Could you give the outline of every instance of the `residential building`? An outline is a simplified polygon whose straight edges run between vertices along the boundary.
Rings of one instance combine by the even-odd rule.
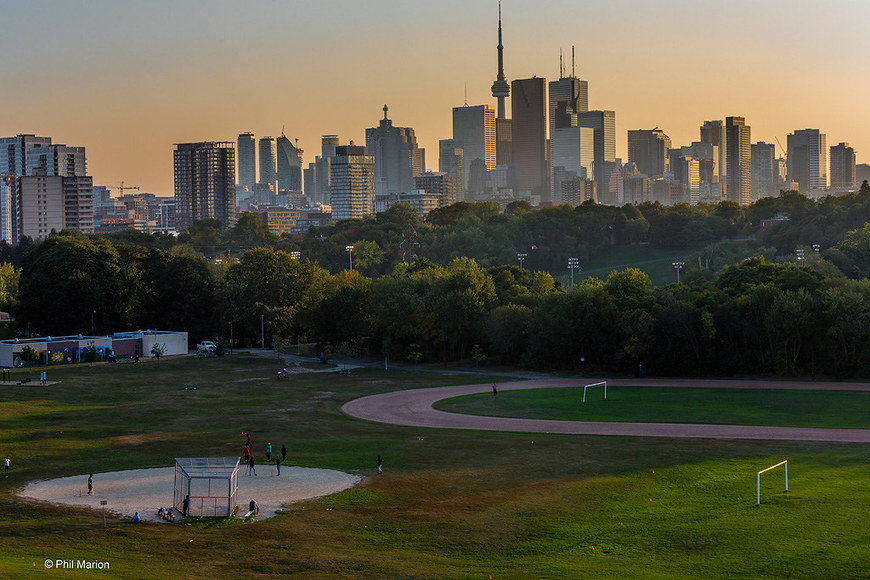
[[[827,188],[827,155],[826,136],[817,129],[805,129],[796,131],[787,137],[787,146],[788,152],[787,159],[789,176],[790,180],[797,182],[799,191],[804,194],[808,194],[812,190],[822,190]]]
[[[852,188],[857,185],[856,172],[856,157],[855,150],[848,143],[842,142],[837,145],[830,147],[830,173],[831,187],[838,188]]]
[[[177,144],[174,153],[174,170],[175,198],[177,214],[177,228],[188,227],[198,220],[208,218],[218,219],[225,229],[235,222],[235,150],[233,142],[199,142]]]
[[[777,167],[775,161],[775,145],[763,142],[759,142],[751,145],[752,189],[752,196],[755,201],[763,197],[773,195],[777,193],[779,179],[776,174]]]
[[[259,139],[259,184],[276,184],[277,178],[277,143],[275,138],[268,136]]]
[[[369,155],[365,147],[352,145],[336,147],[336,155],[332,158],[330,169],[332,220],[354,219],[360,219],[373,214],[374,210],[373,206],[375,193],[375,158]]]
[[[385,211],[394,205],[400,203],[409,205],[416,211],[421,218],[425,218],[429,212],[441,206],[441,196],[437,193],[430,193],[419,189],[407,192],[393,193],[380,195],[376,195],[374,199],[374,213],[380,213]]]
[[[438,207],[444,207],[456,203],[456,179],[454,175],[446,172],[424,172],[415,177],[415,189],[424,191],[429,194],[437,194],[438,198]]]
[[[726,117],[725,124],[726,172],[726,193],[727,199],[741,205],[747,205],[752,202],[751,163],[751,127],[746,125],[744,117]]]
[[[707,121],[700,127],[700,142],[717,147],[718,159],[717,157],[716,162],[718,177],[718,182],[721,186],[720,189],[724,190],[727,179],[726,178],[727,165],[726,160],[727,156],[725,132],[725,126],[721,120]],[[717,183],[715,181],[707,183]]]
[[[282,132],[281,136],[276,141],[276,173],[277,187],[278,191],[302,191],[303,186],[302,179],[302,157],[303,151],[298,148],[298,144],[292,143]]]
[[[244,188],[249,192],[253,192],[253,189],[256,182],[256,153],[255,138],[253,133],[247,132],[238,135],[237,140],[238,170],[238,185]]]

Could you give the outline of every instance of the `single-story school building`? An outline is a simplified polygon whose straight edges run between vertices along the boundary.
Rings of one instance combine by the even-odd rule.
[[[119,358],[151,357],[151,352],[155,343],[165,347],[164,356],[188,354],[188,334],[183,332],[147,330],[118,333],[111,336],[72,336],[27,338],[0,341],[0,367],[9,368],[17,368],[24,364],[22,353],[27,346],[36,351],[39,365],[52,365],[78,363],[86,360],[85,352],[93,346],[99,361],[112,360]]]

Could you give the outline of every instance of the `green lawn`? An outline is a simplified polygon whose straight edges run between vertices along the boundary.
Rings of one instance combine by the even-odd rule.
[[[277,362],[239,355],[222,359],[171,359],[156,363],[83,366],[49,370],[54,386],[0,387],[0,454],[13,457],[13,473],[0,484],[0,577],[31,577],[47,557],[110,560],[112,576],[192,578],[296,574],[304,577],[511,578],[864,577],[870,565],[870,532],[863,523],[870,476],[870,450],[867,446],[808,443],[573,436],[419,429],[369,423],[341,415],[340,404],[359,396],[399,389],[473,382],[472,377],[357,369],[348,374],[307,374],[276,381]],[[341,469],[365,476],[356,488],[325,498],[291,505],[287,515],[249,525],[211,520],[189,525],[129,524],[112,518],[105,528],[99,512],[22,501],[12,493],[30,480],[119,469],[170,466],[175,456],[238,454],[244,431],[252,431],[256,448],[268,439],[276,446],[286,443],[292,465]],[[785,458],[789,459],[790,492],[783,493],[781,471],[765,476],[762,506],[755,507],[755,472]],[[384,475],[375,475],[374,456],[384,456]],[[63,573],[64,577],[93,577],[93,573]],[[197,391],[184,391],[183,383],[197,382]]]
[[[439,402],[435,407],[445,411],[471,414],[563,420],[693,423],[870,429],[870,392],[854,391],[831,391],[821,392],[790,390],[641,387],[611,387],[604,401],[602,387],[588,388],[586,404],[581,404],[583,388],[559,388],[501,392],[497,398],[487,395],[470,395]]]
[[[629,245],[596,248],[589,261],[580,264],[581,270],[575,272],[574,279],[576,283],[586,278],[594,277],[605,281],[610,273],[615,270],[620,271],[630,267],[638,268],[649,276],[654,285],[667,285],[676,282],[675,273],[672,264],[674,260],[678,258],[682,260],[696,252],[700,248],[678,250],[666,248],[659,248],[646,245]],[[559,276],[566,284],[570,286],[570,271],[566,270],[564,276],[560,271]],[[692,268],[692,264],[687,263],[686,268]],[[684,274],[688,271],[683,269]]]

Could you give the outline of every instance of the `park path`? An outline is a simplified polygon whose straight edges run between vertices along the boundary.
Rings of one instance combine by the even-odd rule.
[[[870,443],[870,430],[700,424],[567,421],[495,417],[450,413],[434,409],[433,404],[440,400],[463,395],[491,392],[491,385],[479,384],[398,391],[359,398],[343,405],[342,411],[350,416],[371,421],[399,425],[421,427],[519,432],[538,432],[567,434],[686,438],[743,439]],[[761,381],[628,379],[624,380],[607,380],[608,386],[659,386],[697,388],[729,388],[870,391],[870,384],[861,383]],[[504,383],[498,383],[498,391],[545,388],[578,387],[595,382],[597,379],[549,379]]]

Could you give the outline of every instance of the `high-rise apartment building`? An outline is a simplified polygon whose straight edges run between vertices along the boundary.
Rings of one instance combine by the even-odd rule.
[[[27,152],[27,158],[26,162],[27,168],[26,175],[35,175],[43,172],[49,176],[56,176],[69,177],[86,175],[86,159],[84,147],[70,147],[59,144],[54,144],[30,148]]]
[[[174,175],[177,224],[178,229],[189,227],[195,221],[207,218],[218,219],[224,228],[229,227],[235,220],[235,150],[233,142],[199,142],[177,144],[174,153]]]
[[[544,78],[533,77],[529,79],[514,80],[511,84],[513,96],[511,101],[512,107],[512,143],[513,163],[517,190],[528,191],[535,195],[540,195],[543,201],[548,201],[546,149],[547,145],[547,108],[546,82]]]
[[[821,190],[827,188],[827,155],[826,136],[817,129],[805,129],[796,131],[787,137],[789,179],[797,182],[800,193],[807,194],[811,190]]]
[[[336,154],[332,158],[330,168],[332,220],[360,219],[373,214],[374,209],[375,185],[375,159],[367,153],[366,148],[362,146],[349,145],[336,147]]]
[[[304,152],[291,142],[283,133],[276,141],[276,149],[277,153],[276,166],[276,177],[279,191],[302,191],[302,153]]]
[[[628,161],[635,164],[640,172],[652,177],[657,177],[669,172],[669,161],[668,152],[671,147],[671,140],[664,132],[656,128],[651,130],[628,130]]]
[[[277,143],[274,138],[267,136],[259,139],[259,183],[275,185],[277,180]]]
[[[598,199],[600,203],[611,205],[618,205],[618,200],[614,198],[614,192],[610,184],[610,173],[607,169],[606,164],[616,162],[616,132],[615,111],[597,111],[578,112],[578,126],[592,128],[594,132],[594,159],[593,168],[594,178],[598,183],[596,187]]]
[[[388,117],[388,107],[383,105],[384,116],[378,127],[366,129],[366,148],[375,161],[375,189],[377,195],[405,192],[413,189],[415,175],[422,172],[424,160],[422,150],[418,149],[414,129],[405,127],[396,127]]]
[[[776,176],[775,151],[775,145],[763,142],[751,144],[752,188],[753,199],[756,200],[766,196],[774,195],[777,191],[779,181]]]
[[[830,147],[830,176],[831,186],[837,188],[852,188],[857,185],[856,172],[856,157],[855,150],[848,143],[842,142],[837,145]]]
[[[751,162],[751,127],[746,125],[744,117],[726,117],[725,124],[726,172],[726,193],[727,199],[741,205],[749,205],[752,200]]]
[[[456,201],[465,201],[465,179],[464,156],[463,144],[459,141],[449,139],[439,141],[439,171],[452,175],[454,178],[456,194]]]
[[[256,180],[256,153],[255,138],[253,133],[247,132],[238,135],[237,140],[238,170],[238,178],[237,183],[248,191],[252,193]]]
[[[51,137],[38,137],[31,134],[20,134],[14,137],[0,138],[0,173],[14,173],[20,176],[27,175],[27,164],[28,152],[34,148],[47,146],[51,145]]]
[[[480,105],[476,106],[453,107],[453,140],[462,142],[466,194],[473,193],[469,188],[470,170],[471,164],[475,159],[479,159],[484,163],[486,170],[493,170],[496,165],[496,150],[495,109],[488,105]]]
[[[330,168],[331,160],[335,155],[336,149],[339,145],[339,135],[322,135],[321,148],[321,155],[315,158],[315,182],[316,192],[313,196],[306,193],[315,203],[329,204],[331,195],[330,188]]]

